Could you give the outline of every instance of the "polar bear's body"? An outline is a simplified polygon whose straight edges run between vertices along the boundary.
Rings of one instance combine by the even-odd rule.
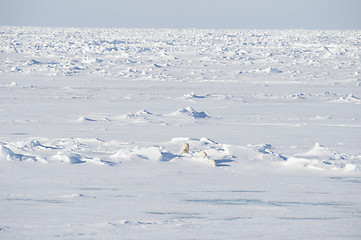
[[[189,153],[189,144],[188,143],[184,143],[181,149],[181,150],[180,154]]]
[[[212,159],[210,159],[205,151],[201,150],[198,150],[200,151],[196,151],[200,154],[201,157],[208,160],[208,162],[211,166],[216,167],[216,162]]]

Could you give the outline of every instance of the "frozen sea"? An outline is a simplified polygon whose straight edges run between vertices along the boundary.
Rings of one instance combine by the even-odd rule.
[[[361,239],[361,31],[159,29],[42,28],[0,26],[0,239],[288,239]],[[181,147],[189,143],[189,152],[181,154]]]

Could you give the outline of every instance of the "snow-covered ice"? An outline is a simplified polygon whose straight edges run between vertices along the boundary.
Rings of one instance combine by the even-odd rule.
[[[0,214],[0,239],[361,239],[361,234],[361,79],[361,31],[251,30],[140,29],[0,27]],[[189,143],[189,152],[180,154],[184,143]]]

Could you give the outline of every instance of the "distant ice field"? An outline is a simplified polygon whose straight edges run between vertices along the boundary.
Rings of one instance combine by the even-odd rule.
[[[1,26],[0,31],[0,203],[0,239],[121,239],[198,239],[360,239],[361,209],[361,54],[361,31],[353,31],[147,29],[111,29],[9,27]],[[182,155],[180,151],[184,143],[190,144],[189,152]],[[208,160],[214,160],[216,167],[211,166]]]

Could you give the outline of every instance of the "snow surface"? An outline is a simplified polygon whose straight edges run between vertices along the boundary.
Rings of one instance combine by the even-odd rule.
[[[0,27],[0,235],[0,239],[361,239],[361,233],[361,35],[361,31],[251,30],[140,29],[105,29]],[[190,153],[180,154],[183,143],[189,143]]]

